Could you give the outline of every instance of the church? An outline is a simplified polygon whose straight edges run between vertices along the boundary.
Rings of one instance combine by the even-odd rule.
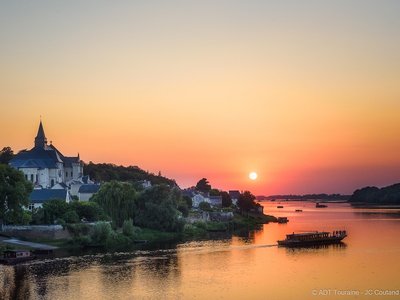
[[[83,176],[83,163],[80,159],[79,155],[71,157],[63,155],[51,142],[47,145],[47,139],[43,127],[42,121],[40,121],[38,131],[34,141],[34,147],[29,150],[24,150],[18,153],[10,162],[11,166],[23,172],[27,180],[31,181],[36,188],[41,188],[46,189],[51,188],[58,184],[64,185],[68,185],[69,183],[79,179]]]

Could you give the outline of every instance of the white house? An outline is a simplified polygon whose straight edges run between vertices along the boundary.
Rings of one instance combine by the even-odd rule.
[[[100,189],[100,185],[98,184],[84,184],[79,187],[78,195],[79,201],[89,201],[90,198]]]
[[[36,208],[42,207],[44,203],[48,201],[57,199],[62,200],[66,200],[64,201],[69,202],[71,201],[71,197],[68,190],[66,189],[34,189],[32,193],[30,194],[29,199],[30,199],[29,210],[33,210],[31,209]]]

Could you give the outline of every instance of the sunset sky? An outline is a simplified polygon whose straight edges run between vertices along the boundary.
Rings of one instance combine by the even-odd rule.
[[[10,146],[16,151],[32,147],[41,115],[47,137],[66,155],[75,155],[78,150],[84,162],[111,162],[117,164],[132,165],[176,179],[181,188],[193,185],[202,177],[207,177],[213,186],[224,189],[248,189],[257,194],[326,192],[351,193],[357,188],[368,185],[382,186],[400,181],[400,1],[339,1],[214,1],[53,1],[2,1],[0,5],[0,147]],[[250,181],[247,175],[252,171],[258,172],[258,180]]]

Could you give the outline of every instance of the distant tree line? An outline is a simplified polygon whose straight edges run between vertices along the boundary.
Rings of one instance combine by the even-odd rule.
[[[258,196],[257,195],[257,200],[264,200],[281,199],[302,200],[325,200],[329,201],[330,200],[348,200],[350,197],[350,195],[334,194],[327,194],[323,193],[321,194],[315,194],[295,195],[292,194],[282,195]]]
[[[358,202],[362,203],[383,204],[400,204],[400,183],[381,188],[373,187],[366,187],[356,190],[348,201],[353,203]]]
[[[98,182],[108,182],[113,180],[117,181],[128,182],[136,182],[144,180],[150,181],[153,185],[156,184],[166,184],[170,186],[176,186],[176,182],[173,180],[162,176],[160,172],[156,175],[145,171],[136,166],[130,166],[126,167],[108,163],[101,163],[97,164],[92,162],[87,163],[89,164],[84,164],[83,171],[84,169],[84,175],[89,175],[91,179],[92,179]]]

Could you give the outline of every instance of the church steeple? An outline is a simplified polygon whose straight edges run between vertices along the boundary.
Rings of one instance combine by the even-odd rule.
[[[37,135],[35,138],[35,147],[39,147],[44,148],[47,144],[47,139],[45,135],[41,119],[40,122]]]

